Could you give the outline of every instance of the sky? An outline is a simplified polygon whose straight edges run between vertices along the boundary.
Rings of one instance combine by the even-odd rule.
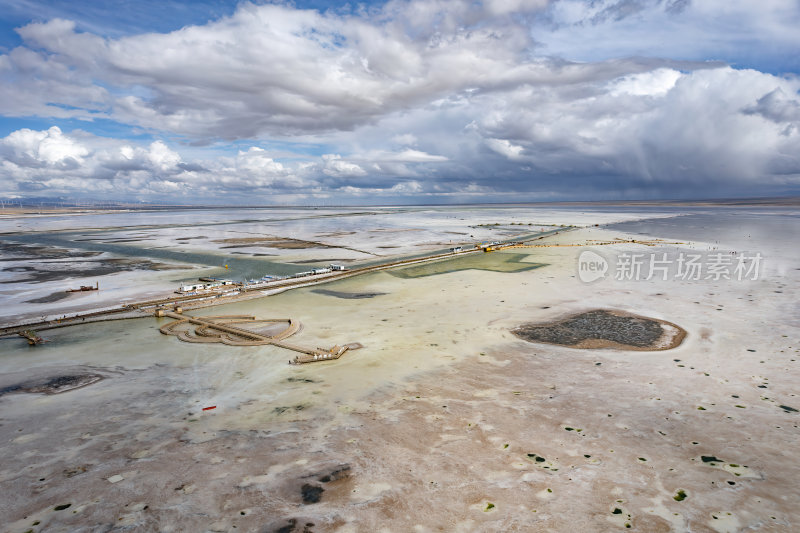
[[[228,205],[346,205],[727,198],[800,195],[800,1],[790,0],[391,0],[384,2],[170,0],[0,0],[0,198]]]

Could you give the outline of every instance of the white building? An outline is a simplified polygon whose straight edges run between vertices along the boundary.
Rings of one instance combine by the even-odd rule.
[[[182,285],[180,289],[180,292],[190,292],[198,290],[202,290],[206,288],[204,284],[192,284],[190,285]]]

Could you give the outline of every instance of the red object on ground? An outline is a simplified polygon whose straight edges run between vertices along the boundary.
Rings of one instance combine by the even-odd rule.
[[[204,411],[212,410],[216,408],[216,406],[211,406],[209,407],[205,407],[201,409]]]

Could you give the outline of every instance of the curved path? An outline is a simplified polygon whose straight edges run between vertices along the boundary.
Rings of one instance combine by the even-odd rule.
[[[159,330],[162,334],[177,336],[181,341],[199,343],[219,343],[235,346],[273,345],[301,353],[306,356],[297,358],[292,362],[297,363],[337,359],[348,350],[348,346],[342,347],[337,345],[330,349],[314,348],[305,348],[282,341],[300,331],[300,323],[291,319],[270,319],[256,320],[254,316],[244,315],[210,316],[200,318],[169,311],[162,311],[161,316],[177,319],[163,326]],[[287,323],[287,328],[274,335],[265,335],[233,325],[244,322],[255,324],[264,323]],[[176,328],[188,324],[197,326],[193,334],[186,330],[180,330]]]

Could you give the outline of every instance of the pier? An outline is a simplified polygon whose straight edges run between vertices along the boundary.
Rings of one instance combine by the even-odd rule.
[[[306,348],[283,341],[300,330],[300,324],[292,319],[258,319],[249,315],[229,315],[202,317],[195,317],[178,312],[159,309],[154,315],[159,318],[169,317],[176,320],[163,326],[159,330],[162,334],[176,336],[180,341],[198,343],[219,343],[234,346],[247,346],[272,345],[300,353],[291,363],[298,364],[337,359],[350,349],[361,347],[357,342],[342,346],[336,345],[329,349],[321,348]],[[285,323],[285,328],[271,334],[255,331],[259,328],[273,330]],[[186,326],[195,326],[194,332]],[[242,323],[250,328],[242,327]]]

